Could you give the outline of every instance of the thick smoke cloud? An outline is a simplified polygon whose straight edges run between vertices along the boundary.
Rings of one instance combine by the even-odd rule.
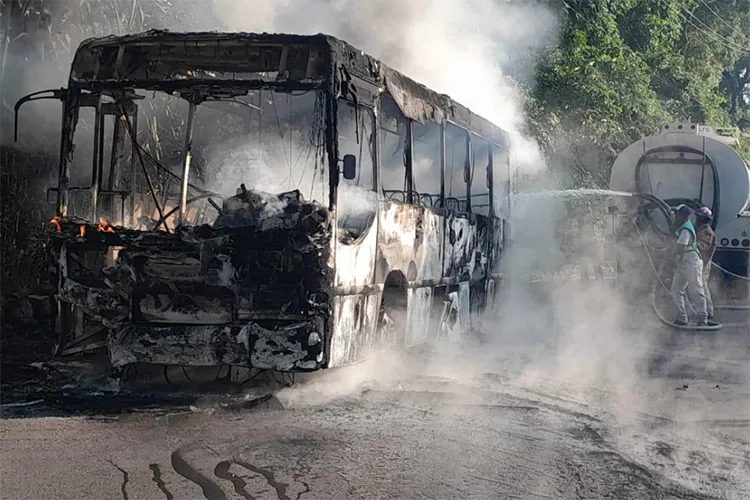
[[[529,85],[533,79],[533,52],[555,42],[559,21],[551,9],[534,1],[472,0],[412,0],[405,2],[394,0],[363,1],[345,0],[232,0],[153,2],[153,9],[128,0],[113,1],[105,19],[89,11],[103,2],[81,2],[81,9],[65,8],[63,2],[48,2],[38,16],[40,27],[27,35],[34,41],[15,40],[8,45],[3,86],[3,142],[8,140],[10,110],[15,99],[26,93],[65,85],[70,60],[77,44],[86,37],[125,33],[142,28],[165,28],[173,30],[221,30],[310,33],[322,32],[340,37],[435,90],[449,95],[507,130],[515,136],[517,161],[529,172],[539,171],[543,164],[538,146],[526,136],[522,94],[513,81]],[[46,121],[41,117],[60,115],[54,103],[41,103],[28,110],[35,124],[43,128]],[[52,21],[49,30],[42,27],[45,15]],[[4,35],[13,35],[12,29],[4,29]],[[48,127],[54,133],[56,125]],[[11,2],[5,2],[5,11]]]
[[[244,2],[229,0],[217,0],[213,7],[213,13],[226,27],[240,31],[274,31],[304,33],[324,32],[344,39],[425,85],[450,96],[509,131],[516,141],[516,160],[528,173],[542,170],[543,163],[538,146],[524,134],[525,123],[521,93],[508,77],[525,84],[532,82],[534,66],[531,53],[555,42],[559,25],[558,19],[550,9],[534,1],[521,2],[489,0],[461,1],[424,0],[398,1],[310,0],[305,3],[293,0],[259,0]]]

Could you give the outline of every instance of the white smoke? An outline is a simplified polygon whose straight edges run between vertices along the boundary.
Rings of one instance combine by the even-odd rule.
[[[534,80],[534,52],[555,43],[560,21],[551,8],[535,0],[410,0],[406,2],[395,0],[362,1],[346,0],[214,0],[205,2],[182,2],[165,6],[146,18],[148,26],[175,30],[226,30],[311,34],[321,32],[340,37],[414,79],[451,97],[510,132],[514,139],[516,162],[525,172],[538,173],[544,165],[538,145],[526,134],[522,92],[514,82],[529,86]],[[27,45],[12,43],[8,52],[9,68],[16,73],[12,82],[5,76],[3,98],[5,110],[11,109],[14,100],[26,93],[64,85],[75,48],[83,37],[126,33],[138,28],[132,17],[132,1],[123,0],[102,23],[90,23],[91,9],[95,3],[82,3],[84,10],[54,8],[51,15],[52,23],[49,36],[44,29],[31,34],[38,43]],[[22,136],[39,138],[42,131],[49,137],[50,150],[55,151],[59,126],[59,103],[43,101],[23,108]],[[51,61],[39,56],[45,46],[54,47],[55,58]],[[8,139],[9,121],[3,119],[4,139]],[[33,133],[27,124],[36,122]]]
[[[339,214],[343,214],[352,216],[373,214],[377,207],[377,196],[374,191],[353,185],[343,183],[339,186],[338,193],[338,200],[337,205],[339,209]]]
[[[534,71],[533,52],[555,42],[559,26],[559,20],[550,9],[534,1],[460,0],[390,0],[368,1],[342,0],[252,0],[248,1],[216,0],[213,13],[227,28],[239,31],[284,32],[310,34],[321,32],[340,37],[414,79],[439,92],[444,93],[505,129],[514,137],[517,163],[525,172],[538,173],[544,165],[538,145],[526,135],[522,93],[509,78],[510,73],[518,82],[531,83]]]
[[[291,164],[288,155],[281,150],[279,140],[266,139],[259,148],[255,145],[241,145],[236,142],[221,144],[211,150],[205,151],[209,161],[207,169],[211,178],[206,186],[208,190],[224,195],[233,195],[238,187],[242,183],[256,191],[271,193],[299,190],[305,199],[326,203],[328,178],[320,173],[320,167],[313,158],[292,159]],[[304,138],[294,137],[290,149],[295,156],[304,156],[298,152],[310,147],[304,134]]]

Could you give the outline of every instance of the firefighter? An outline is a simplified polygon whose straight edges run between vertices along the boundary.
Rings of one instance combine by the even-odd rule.
[[[690,219],[691,209],[683,204],[676,208],[675,224],[677,240],[674,251],[674,274],[670,293],[677,308],[677,317],[673,324],[680,326],[687,326],[688,318],[685,306],[685,297],[687,289],[689,299],[691,298],[696,302],[692,305],[698,315],[698,326],[712,326],[717,325],[713,321],[709,322],[707,315],[706,302],[702,280],[703,266],[699,251],[695,229]]]
[[[708,286],[712,259],[717,246],[716,236],[711,227],[712,217],[712,213],[710,209],[706,207],[702,207],[695,212],[696,222],[696,232],[697,242],[703,264],[702,280],[704,293],[706,301],[707,317],[710,322],[714,319],[714,309],[711,294]]]

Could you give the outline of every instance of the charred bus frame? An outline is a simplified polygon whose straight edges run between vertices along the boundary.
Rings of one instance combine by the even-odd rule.
[[[57,270],[58,329],[63,354],[105,347],[115,368],[139,363],[202,366],[230,365],[284,371],[308,371],[354,363],[385,347],[411,345],[447,335],[456,338],[470,326],[470,314],[490,304],[501,281],[500,267],[514,182],[508,134],[456,102],[417,83],[344,42],[329,36],[149,32],[135,35],[88,39],[76,51],[67,88],[28,95],[15,106],[44,97],[63,100],[63,116],[58,189],[54,244]],[[235,196],[214,193],[191,183],[192,136],[197,108],[210,101],[231,100],[256,88],[279,93],[314,92],[324,114],[319,129],[328,187],[325,200],[307,201],[296,190],[276,195],[285,208],[268,222],[267,199],[243,185]],[[143,158],[151,153],[138,142],[138,91],[166,92],[189,102],[178,174],[159,165],[179,186],[179,198],[170,212]],[[90,187],[71,186],[72,155],[79,109],[93,107],[95,118]],[[385,189],[383,147],[390,132],[403,161],[394,163],[404,189]],[[436,142],[419,149],[434,152],[428,173],[415,174],[415,145],[421,143],[417,128],[430,126]],[[204,200],[220,214],[213,226],[190,219],[188,204]],[[108,183],[104,189],[104,119],[111,115],[114,125]],[[144,228],[136,216],[137,197],[158,211],[158,225]],[[82,219],[70,211],[70,195],[77,190],[88,191],[88,212]],[[350,212],[341,190],[361,194],[366,206]],[[415,186],[424,177],[440,178],[437,192],[419,192]],[[254,216],[231,224],[238,212]],[[344,123],[355,127],[347,139],[343,134]],[[172,232],[166,219],[177,215]],[[453,150],[451,175],[447,149]],[[389,132],[386,121],[396,124]]]

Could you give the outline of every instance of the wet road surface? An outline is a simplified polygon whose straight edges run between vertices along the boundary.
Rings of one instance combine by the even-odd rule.
[[[158,417],[132,416],[110,421],[53,418],[17,420],[3,424],[3,498],[208,498],[304,499],[319,498],[689,498],[723,498],[723,485],[706,483],[695,491],[678,483],[659,469],[673,467],[683,450],[660,440],[649,443],[648,435],[639,436],[662,467],[650,467],[625,455],[608,439],[606,426],[598,418],[501,396],[494,401],[483,394],[483,407],[439,402],[434,394],[401,393],[395,399],[389,393],[314,408],[279,411],[259,411],[236,416],[180,415]],[[698,477],[707,466],[715,470],[717,482],[745,460],[744,473],[749,474],[747,447],[735,442],[720,451],[697,447],[681,466]]]
[[[382,499],[559,499],[745,499],[750,497],[750,344],[745,311],[730,316],[737,325],[709,335],[658,330],[658,340],[622,356],[622,345],[602,358],[561,356],[559,348],[550,353],[504,342],[425,353],[412,353],[390,361],[353,367],[286,390],[252,410],[218,412],[214,404],[174,405],[127,414],[88,416],[6,418],[0,423],[2,499],[220,499],[301,500],[343,498]],[[619,377],[636,369],[640,375],[631,379]],[[629,363],[616,370],[624,357]]]

